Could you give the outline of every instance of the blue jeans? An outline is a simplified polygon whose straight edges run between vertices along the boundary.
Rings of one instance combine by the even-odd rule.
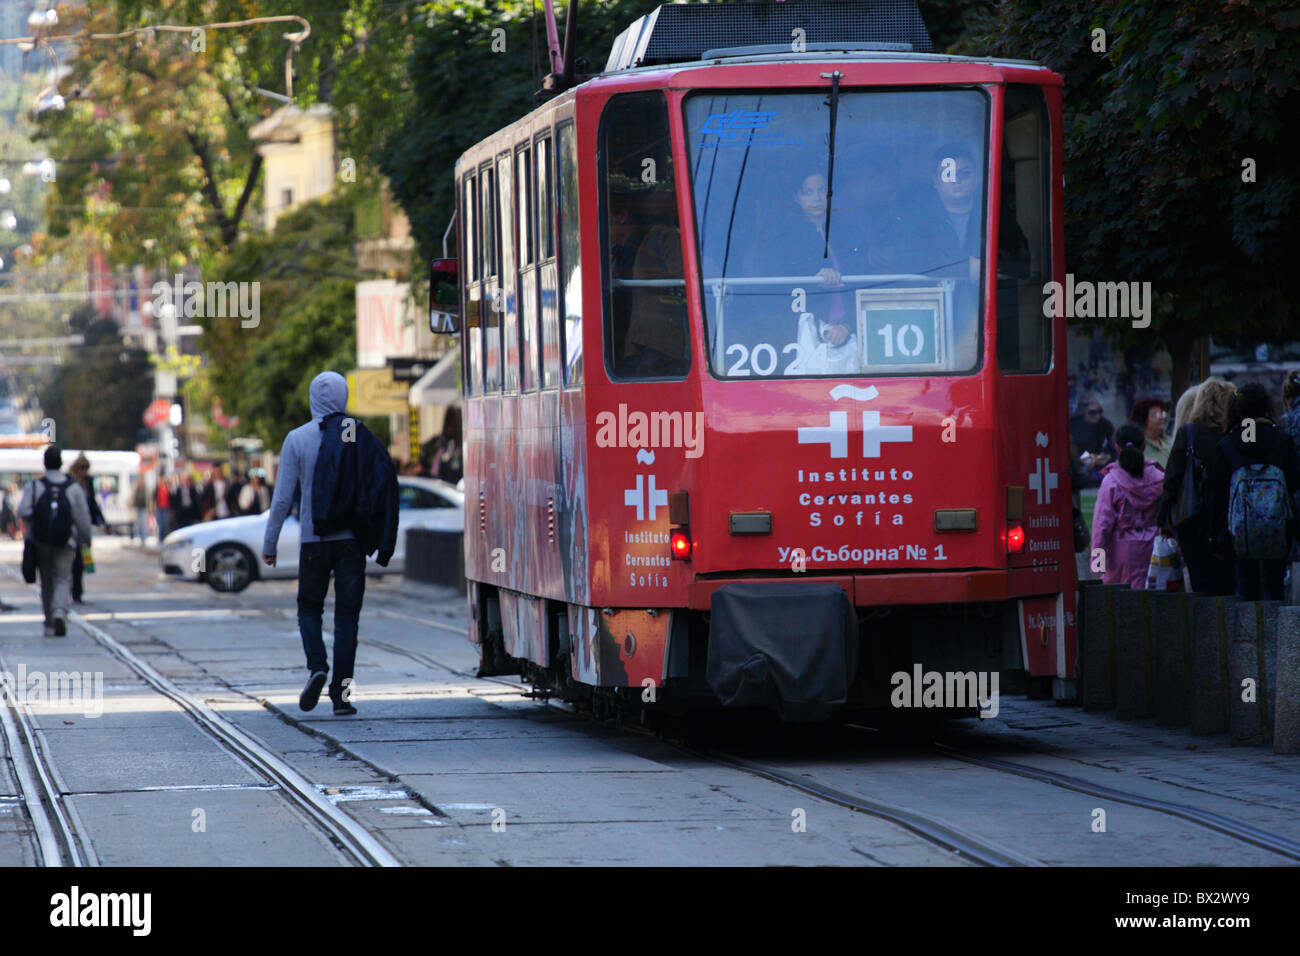
[[[300,544],[298,603],[298,621],[309,672],[313,673],[330,670],[322,635],[322,619],[325,600],[332,572],[335,584],[334,640],[334,667],[329,689],[331,700],[341,700],[343,683],[353,678],[359,620],[365,589],[365,560],[355,539],[335,540]]]

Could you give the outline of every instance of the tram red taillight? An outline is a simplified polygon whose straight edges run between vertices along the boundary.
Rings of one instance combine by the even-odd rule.
[[[1006,537],[1006,544],[1008,553],[1020,553],[1023,548],[1025,540],[1025,534],[1022,526],[1018,524],[1008,526]]]
[[[692,545],[688,528],[676,528],[671,531],[670,538],[670,545],[671,557],[676,560],[689,560],[692,552]]]

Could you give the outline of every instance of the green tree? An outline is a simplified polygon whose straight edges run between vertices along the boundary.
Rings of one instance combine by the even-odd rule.
[[[60,159],[57,188],[49,209],[52,235],[90,232],[114,263],[176,266],[199,263],[207,273],[216,258],[233,247],[260,198],[262,160],[249,136],[250,127],[281,106],[257,90],[285,93],[285,61],[291,45],[283,35],[301,30],[295,23],[276,23],[194,33],[156,32],[119,40],[80,40],[60,86],[68,108],[42,114],[42,128],[51,155]],[[417,4],[364,0],[345,5],[333,0],[180,0],[164,6],[144,0],[114,0],[68,11],[69,27],[80,34],[111,33],[155,25],[187,25],[240,21],[260,16],[299,15],[311,22],[311,33],[293,52],[295,106],[329,103],[335,107],[340,156],[354,153],[364,159],[372,145],[382,139],[405,94],[400,69],[407,61]]]
[[[113,320],[98,318],[93,307],[87,304],[75,311],[70,318],[71,329],[84,335],[84,344],[75,347],[40,394],[41,405],[46,415],[54,419],[58,442],[66,447],[106,450],[130,450],[135,447],[142,424],[141,416],[152,397],[153,379],[148,355],[143,350],[125,345]]]
[[[417,32],[408,70],[412,88],[410,109],[380,149],[378,163],[410,220],[420,251],[427,258],[441,255],[441,240],[453,210],[452,191],[454,162],[465,149],[497,129],[523,116],[537,105],[542,75],[548,71],[541,6],[537,8],[535,43],[533,6],[523,0],[437,0],[427,6],[426,29]],[[576,52],[598,70],[603,67],[614,37],[637,18],[658,6],[646,0],[601,0],[580,5]],[[566,4],[561,0],[556,4],[562,35]]]
[[[1285,131],[1300,111],[1300,11],[1262,2],[1194,0],[1177,4],[1107,0],[1102,2],[1005,0],[987,14],[962,44],[966,51],[1038,59],[1065,77],[1066,270],[1094,280],[1150,281],[1160,306],[1149,330],[1111,320],[1104,329],[1122,344],[1165,345],[1174,357],[1174,394],[1186,383],[1192,346],[1207,335],[1221,341],[1289,341],[1296,337],[1296,303],[1284,276],[1300,240],[1297,201],[1300,173]]]
[[[286,432],[310,418],[309,385],[315,374],[330,369],[344,373],[356,366],[355,285],[367,276],[357,269],[353,248],[355,241],[355,206],[364,193],[362,189],[346,189],[326,199],[307,203],[278,218],[274,234],[247,238],[220,264],[221,274],[233,281],[259,282],[259,320],[256,327],[245,328],[238,318],[202,318],[211,395],[222,400],[225,413],[241,417],[240,433],[256,435],[270,447],[278,448]]]

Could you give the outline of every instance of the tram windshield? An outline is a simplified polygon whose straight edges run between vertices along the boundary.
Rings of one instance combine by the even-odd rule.
[[[830,86],[823,92],[696,93],[685,101],[685,116],[711,367],[718,377],[795,376],[967,372],[979,365],[981,336],[980,265],[984,250],[988,97],[980,90],[840,92],[837,103],[832,172],[830,165]]]

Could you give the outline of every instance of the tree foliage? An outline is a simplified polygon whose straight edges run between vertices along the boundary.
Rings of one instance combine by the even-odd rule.
[[[206,266],[234,245],[260,199],[261,158],[248,134],[252,126],[281,105],[256,90],[285,93],[286,34],[301,30],[295,23],[275,23],[193,33],[155,32],[121,40],[80,40],[61,88],[68,108],[44,113],[42,126],[52,156],[60,158],[57,192],[49,210],[52,235],[89,231],[116,264],[180,267],[194,262]],[[419,4],[361,0],[345,5],[333,0],[182,0],[163,5],[142,0],[113,0],[71,9],[68,25],[77,33],[112,33],[159,24],[198,25],[290,14],[303,16],[312,24],[311,34],[293,52],[295,106],[330,103],[335,107],[341,155],[354,152],[364,159],[402,107],[405,86],[398,79],[411,47],[410,30]]]
[[[539,4],[535,21],[533,4],[517,0],[437,0],[427,6],[426,28],[417,32],[409,68],[412,91],[410,109],[379,150],[378,163],[410,220],[416,241],[426,258],[441,255],[441,238],[453,211],[452,192],[454,163],[464,149],[538,106],[541,78],[548,71],[543,20]],[[602,69],[614,37],[637,18],[659,5],[651,0],[597,0],[579,5],[576,54]],[[564,2],[556,3],[563,36]]]
[[[963,44],[966,51],[1036,58],[1065,76],[1066,269],[1097,281],[1151,281],[1160,306],[1150,329],[1139,330],[1111,321],[1105,328],[1124,343],[1151,347],[1162,341],[1180,362],[1197,339],[1287,341],[1296,337],[1296,304],[1286,285],[1285,267],[1300,244],[1297,201],[1300,175],[1286,131],[1300,108],[1300,12],[1277,4],[1244,0],[1193,0],[1181,3],[1062,0],[1003,0]],[[1255,182],[1244,181],[1246,160],[1254,161]],[[1101,37],[1104,30],[1105,52],[1093,51]]]
[[[205,318],[203,344],[208,357],[212,392],[222,400],[225,413],[241,417],[240,433],[258,436],[270,447],[278,447],[286,432],[310,418],[308,388],[313,376],[327,369],[345,372],[355,366],[355,283],[366,277],[357,271],[354,254],[354,192],[349,190],[325,200],[307,203],[280,217],[273,235],[248,237],[221,264],[221,276],[235,282],[259,282],[260,319],[256,327],[245,328],[239,318]]]
[[[131,450],[136,446],[141,417],[153,394],[153,377],[148,355],[144,350],[124,344],[115,323],[111,320],[97,317],[93,306],[86,305],[75,311],[70,318],[71,329],[84,335],[84,344],[74,347],[39,396],[45,415],[54,419],[59,443],[67,447],[107,450]]]

